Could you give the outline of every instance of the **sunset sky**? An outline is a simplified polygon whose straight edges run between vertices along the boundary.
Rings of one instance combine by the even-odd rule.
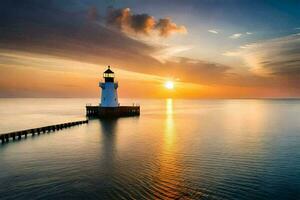
[[[1,0],[0,5],[0,97],[99,97],[98,84],[107,65],[111,65],[119,83],[119,97],[155,98],[271,98],[300,97],[300,0],[170,0],[166,1],[150,0],[72,0],[50,0],[46,1],[32,0]],[[174,89],[169,90],[163,86],[168,81],[174,81]]]

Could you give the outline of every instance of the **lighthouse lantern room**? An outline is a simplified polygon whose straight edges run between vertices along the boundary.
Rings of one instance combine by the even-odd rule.
[[[114,72],[110,69],[110,66],[108,66],[108,68],[103,74],[104,82],[100,82],[99,84],[99,88],[100,86],[102,90],[101,97],[100,107],[118,107],[119,105],[118,101],[118,97],[117,93],[118,83],[114,81],[115,76]]]

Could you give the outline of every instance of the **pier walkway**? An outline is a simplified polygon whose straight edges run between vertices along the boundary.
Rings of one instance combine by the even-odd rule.
[[[83,124],[88,123],[88,120],[80,120],[82,121],[77,121],[64,123],[60,124],[53,125],[36,128],[13,132],[0,134],[0,139],[2,143],[2,144],[8,142],[9,142],[10,139],[14,140],[18,139],[19,141],[23,135],[26,139],[28,134],[29,135],[35,136],[36,134],[39,135],[42,133],[47,133],[52,132],[66,128],[68,128],[74,126]]]

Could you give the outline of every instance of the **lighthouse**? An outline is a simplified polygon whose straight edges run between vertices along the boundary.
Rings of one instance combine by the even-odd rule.
[[[135,116],[139,116],[140,114],[140,106],[137,104],[133,104],[133,106],[120,106],[118,99],[117,88],[118,90],[118,84],[115,80],[115,76],[114,72],[110,69],[109,65],[108,68],[103,74],[104,82],[103,81],[99,83],[99,87],[101,88],[101,94],[100,101],[99,105],[95,106],[88,104],[86,106],[86,116],[90,118],[101,118],[99,119],[112,118],[124,117]]]
[[[115,76],[114,72],[110,69],[110,66],[108,66],[108,68],[103,74],[104,82],[100,82],[99,85],[99,86],[101,89],[101,96],[100,107],[117,107],[119,106],[118,97],[117,93],[118,83],[114,81]]]

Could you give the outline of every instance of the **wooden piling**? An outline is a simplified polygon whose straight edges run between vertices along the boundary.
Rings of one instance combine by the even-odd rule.
[[[22,136],[21,133],[22,132],[18,132],[17,134],[18,138],[18,140],[20,140]]]
[[[9,142],[9,134],[5,135],[5,141],[8,142]]]

